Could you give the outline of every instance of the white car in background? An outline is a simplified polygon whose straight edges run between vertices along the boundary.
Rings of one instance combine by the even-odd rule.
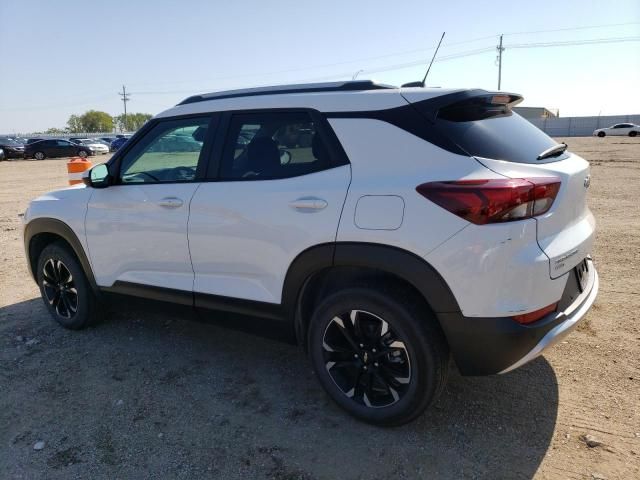
[[[597,129],[593,132],[593,136],[604,137],[608,135],[615,136],[627,136],[634,137],[640,134],[640,126],[630,123],[620,123],[609,127]]]
[[[94,139],[75,139],[74,142],[85,146],[97,154],[105,154],[109,153],[109,146],[102,142]]]

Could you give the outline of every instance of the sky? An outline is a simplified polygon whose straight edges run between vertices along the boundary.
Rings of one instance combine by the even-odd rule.
[[[559,109],[560,116],[587,115],[640,114],[640,0],[592,1],[581,0],[465,1],[364,1],[244,0],[240,2],[187,0],[124,1],[92,2],[76,0],[0,0],[0,133],[29,133],[53,127],[64,128],[70,115],[94,109],[117,115],[124,109],[118,93],[124,84],[131,93],[127,111],[156,114],[192,94],[253,86],[352,79],[371,79],[396,85],[421,79],[443,30],[447,32],[426,84],[430,86],[497,89],[496,48],[499,34],[504,34],[502,89],[524,95],[523,105]],[[531,48],[531,44],[586,41],[625,38],[633,41]]]

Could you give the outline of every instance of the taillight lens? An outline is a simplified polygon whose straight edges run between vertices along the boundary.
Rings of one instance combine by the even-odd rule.
[[[512,317],[515,321],[521,324],[529,324],[541,319],[547,315],[551,313],[556,311],[558,303],[555,303],[541,309],[526,314],[518,315]]]
[[[449,211],[475,224],[481,225],[491,223],[507,222],[529,218],[546,213],[551,207],[561,185],[560,179],[556,177],[541,177],[543,178],[510,179],[468,180],[424,183],[416,187],[417,192],[426,198]]]

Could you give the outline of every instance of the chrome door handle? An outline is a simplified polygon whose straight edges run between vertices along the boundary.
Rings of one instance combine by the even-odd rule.
[[[299,198],[293,201],[289,202],[289,206],[297,210],[302,211],[318,211],[323,209],[327,207],[328,203],[324,200],[316,197],[302,197],[304,198]]]
[[[183,203],[182,199],[175,197],[166,197],[162,199],[158,202],[159,206],[167,208],[177,208],[183,205]]]

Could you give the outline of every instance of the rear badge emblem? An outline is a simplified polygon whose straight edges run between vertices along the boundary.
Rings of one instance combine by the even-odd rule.
[[[583,182],[585,188],[589,188],[590,184],[590,179],[591,179],[590,175],[587,175],[584,180],[584,184]]]

